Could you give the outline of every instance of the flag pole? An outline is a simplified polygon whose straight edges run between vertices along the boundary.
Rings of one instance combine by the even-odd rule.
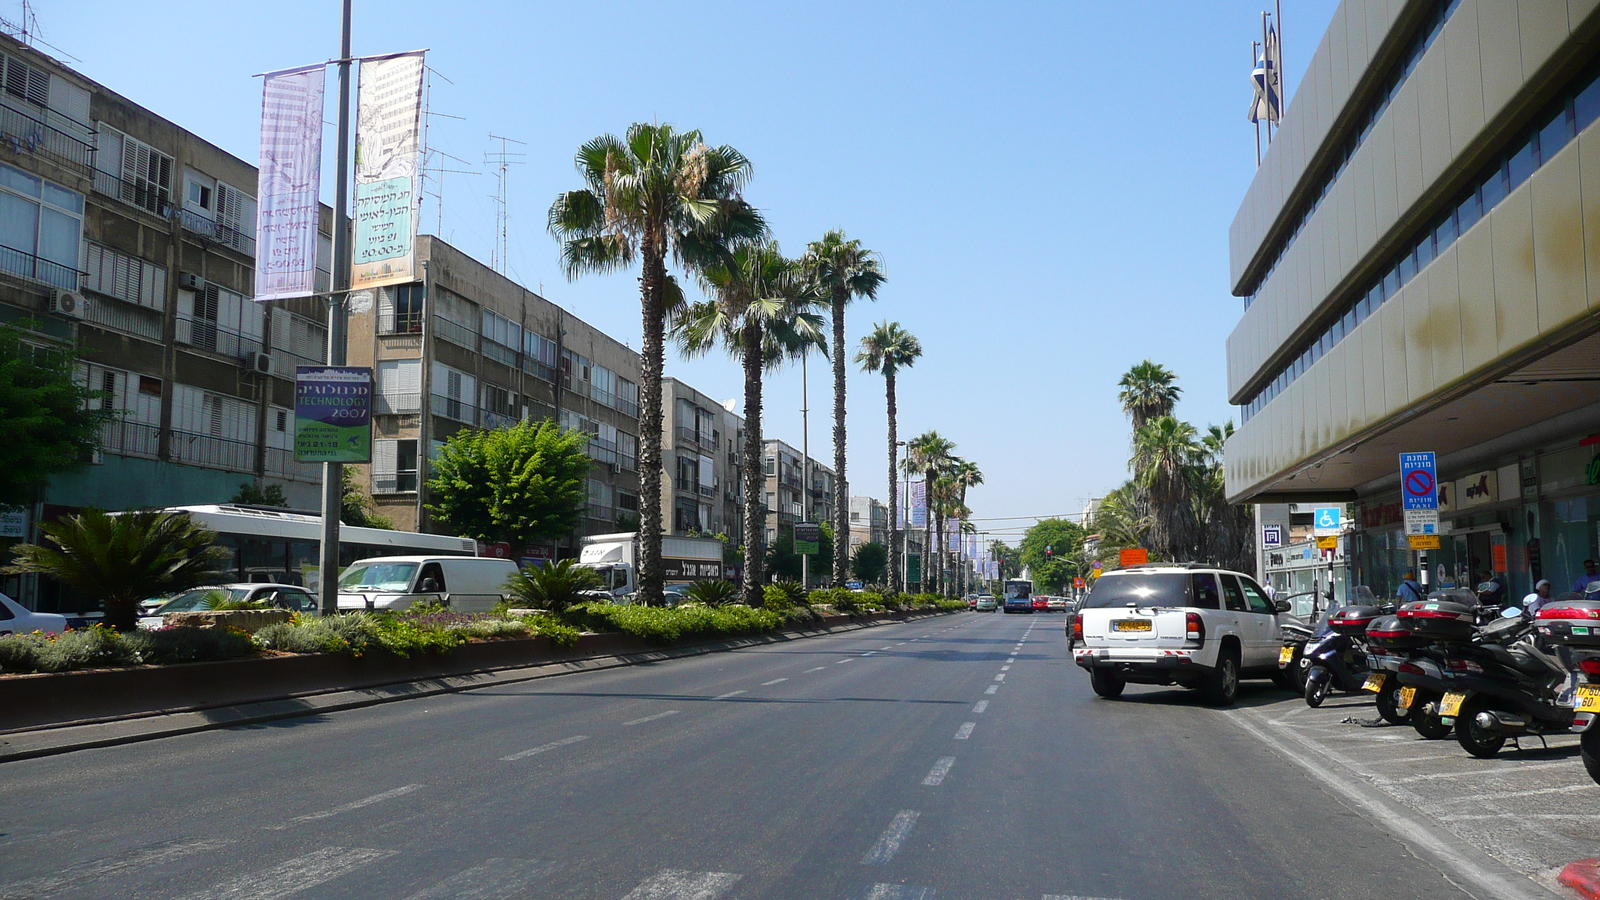
[[[1255,130],[1255,142],[1257,162],[1258,168],[1261,163],[1261,127],[1259,116],[1252,116]],[[1251,64],[1252,71],[1257,63],[1259,45],[1257,41],[1252,41]]]
[[[1273,139],[1273,131],[1271,93],[1271,52],[1268,40],[1268,14],[1265,10],[1261,12],[1262,32],[1261,44],[1263,75],[1262,89],[1266,110],[1266,126],[1267,142],[1269,147]]]
[[[352,0],[343,0],[340,55],[337,61],[338,83],[338,138],[333,238],[333,277],[328,302],[328,366],[344,366],[347,359],[347,298],[351,277],[350,222],[348,208],[350,107],[351,29]],[[323,465],[321,543],[319,557],[319,608],[323,615],[336,614],[340,555],[340,517],[342,510],[342,464],[326,461]]]

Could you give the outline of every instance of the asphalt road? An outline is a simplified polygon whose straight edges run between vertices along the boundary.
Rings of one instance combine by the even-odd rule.
[[[918,900],[1252,898],[1540,897],[1544,889],[1373,791],[1339,782],[1249,716],[1286,696],[1265,687],[1246,688],[1237,711],[1208,710],[1183,691],[1132,688],[1121,702],[1098,701],[1064,651],[1061,616],[961,614],[641,666],[585,673],[342,712],[0,765],[0,898],[181,898],[187,900],[322,898],[613,900]]]

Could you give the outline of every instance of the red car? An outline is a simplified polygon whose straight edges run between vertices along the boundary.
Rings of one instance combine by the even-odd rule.
[[[1036,596],[1032,598],[1033,608],[1035,612],[1048,612],[1048,598],[1044,596]]]

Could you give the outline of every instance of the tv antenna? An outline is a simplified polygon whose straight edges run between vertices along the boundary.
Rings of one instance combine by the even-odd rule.
[[[508,199],[507,187],[509,166],[525,163],[513,157],[525,157],[527,153],[508,151],[507,144],[526,146],[525,142],[490,133],[489,138],[500,142],[500,150],[485,153],[485,164],[494,164],[497,169],[497,194],[493,197],[497,206],[496,246],[491,260],[491,267],[504,276],[507,263]]]

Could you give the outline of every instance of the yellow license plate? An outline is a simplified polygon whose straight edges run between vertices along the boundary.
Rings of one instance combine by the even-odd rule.
[[[1396,706],[1402,710],[1409,709],[1414,701],[1416,691],[1416,687],[1404,687],[1400,690]]]
[[[1370,673],[1363,685],[1363,690],[1374,692],[1382,692],[1386,678],[1386,673]]]
[[[1600,713],[1600,685],[1588,684],[1577,686],[1576,703],[1575,708],[1577,712],[1595,712]]]
[[[1152,622],[1149,620],[1117,620],[1112,623],[1113,627],[1113,631],[1122,632],[1148,632],[1152,631]]]
[[[1456,693],[1446,693],[1443,697],[1440,704],[1439,715],[1442,717],[1454,717],[1458,715],[1461,705],[1466,698],[1466,694]]]
[[[1280,649],[1280,654],[1278,659],[1280,667],[1288,665],[1292,662],[1294,653],[1294,646],[1285,646]]]

